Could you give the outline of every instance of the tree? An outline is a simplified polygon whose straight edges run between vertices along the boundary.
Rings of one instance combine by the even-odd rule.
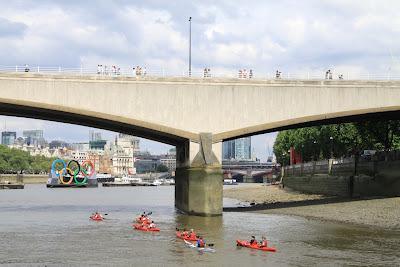
[[[159,172],[167,172],[169,171],[168,167],[162,164],[161,164],[157,166],[156,171]]]
[[[304,161],[315,160],[330,158],[332,153],[334,157],[343,157],[358,154],[362,150],[369,149],[389,151],[391,149],[400,149],[400,120],[390,121],[369,121],[358,123],[351,123],[337,124],[309,127],[283,131],[278,133],[273,149],[278,162],[286,165],[289,164],[289,150],[292,146],[297,152],[301,154]]]

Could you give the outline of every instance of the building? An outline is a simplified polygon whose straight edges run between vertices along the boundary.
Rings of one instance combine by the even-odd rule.
[[[245,138],[241,138],[224,142],[223,143],[223,151],[222,155],[224,160],[250,160],[252,159],[251,150],[251,137],[243,137]]]
[[[23,135],[25,142],[28,146],[31,145],[35,146],[36,147],[40,146],[43,147],[47,145],[47,144],[43,137],[43,130],[25,130],[24,132],[23,130]]]
[[[94,141],[89,141],[89,150],[104,150],[105,148],[105,146],[107,142],[106,140],[98,140]]]
[[[166,158],[160,158],[160,164],[164,165],[164,166],[168,167],[169,171],[171,171],[171,172],[176,170],[176,159],[174,156],[173,158],[169,157],[164,157]]]
[[[252,157],[251,152],[251,137],[246,137],[244,138],[240,138],[235,140],[235,159],[238,160],[251,160]]]
[[[88,142],[82,142],[80,143],[73,143],[70,145],[72,150],[81,151],[88,151],[90,149],[89,144]]]
[[[13,145],[16,139],[16,132],[14,132],[4,131],[3,133],[2,131],[2,135],[1,144],[4,145]]]
[[[144,158],[136,159],[134,163],[134,167],[135,167],[138,174],[142,173],[155,172],[157,168],[161,163],[159,158],[155,157],[146,157],[148,158]]]
[[[136,155],[138,154],[140,150],[140,145],[139,147],[140,141],[140,139],[134,136],[132,136],[120,133],[116,139],[115,144],[117,146],[123,150],[125,154],[130,155]]]
[[[140,150],[139,143],[139,138],[132,136],[124,134],[119,134],[115,139],[114,143],[108,144],[106,147],[106,151],[110,156],[112,164],[112,174],[116,176],[120,176],[130,174],[136,174],[136,169],[134,165],[134,160],[135,162],[134,156],[138,155]]]
[[[229,160],[231,159],[235,159],[235,140],[231,140],[223,142],[223,159]]]
[[[89,141],[97,141],[102,140],[101,136],[101,132],[96,132],[92,130],[90,130],[89,133]]]

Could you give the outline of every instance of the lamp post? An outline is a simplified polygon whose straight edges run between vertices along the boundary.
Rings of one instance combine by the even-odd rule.
[[[189,76],[190,78],[191,76],[191,25],[192,17],[189,17],[189,74],[188,72]]]
[[[313,144],[313,160],[316,161],[317,160],[316,151],[316,146],[317,142],[315,139],[313,142],[314,146]]]
[[[333,139],[335,139],[331,136],[330,135],[331,149],[331,153],[330,158],[333,158]]]

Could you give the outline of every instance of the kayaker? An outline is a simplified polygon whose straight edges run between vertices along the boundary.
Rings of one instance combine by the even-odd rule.
[[[252,238],[249,243],[251,244],[249,245],[257,244],[257,239],[256,241],[255,236],[252,236]]]
[[[262,240],[260,243],[260,247],[267,247],[267,241],[265,235],[264,237],[263,235]]]
[[[103,218],[101,214],[100,213],[96,211],[93,216],[94,219],[102,219]]]
[[[153,222],[152,220],[148,227],[150,228],[154,228],[157,226],[154,224],[154,220]]]
[[[197,247],[201,248],[205,247],[205,242],[202,237],[198,236],[200,237],[197,239]]]
[[[196,237],[196,232],[195,234],[194,229],[191,229],[189,233],[188,232],[188,237],[192,239],[195,239]]]
[[[188,233],[185,228],[184,228],[181,235],[183,236],[187,236],[188,234]]]

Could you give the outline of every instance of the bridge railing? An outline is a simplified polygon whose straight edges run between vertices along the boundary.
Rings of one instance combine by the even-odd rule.
[[[27,72],[31,73],[73,75],[91,76],[134,77],[139,77],[143,78],[148,77],[189,77],[189,74],[187,70],[179,71],[168,68],[152,68],[146,69],[142,68],[140,72],[132,67],[122,67],[114,69],[110,65],[99,70],[96,66],[90,67],[79,67],[75,68],[71,67],[31,66],[27,67],[22,65],[10,66],[0,66],[0,73],[20,73]],[[256,72],[250,77],[248,72],[245,77],[243,76],[239,77],[239,71],[224,71],[226,70],[214,71],[210,70],[210,72],[206,73],[201,69],[194,69],[191,73],[190,77],[197,78],[235,78],[245,80],[251,79],[264,80],[269,80],[273,79],[280,80],[326,80],[325,73],[318,71],[309,72],[281,73],[278,78],[274,72],[268,73],[258,73]],[[400,80],[400,73],[394,73],[388,72],[386,73],[338,73],[332,76],[333,80]],[[341,75],[341,79],[338,76]]]

